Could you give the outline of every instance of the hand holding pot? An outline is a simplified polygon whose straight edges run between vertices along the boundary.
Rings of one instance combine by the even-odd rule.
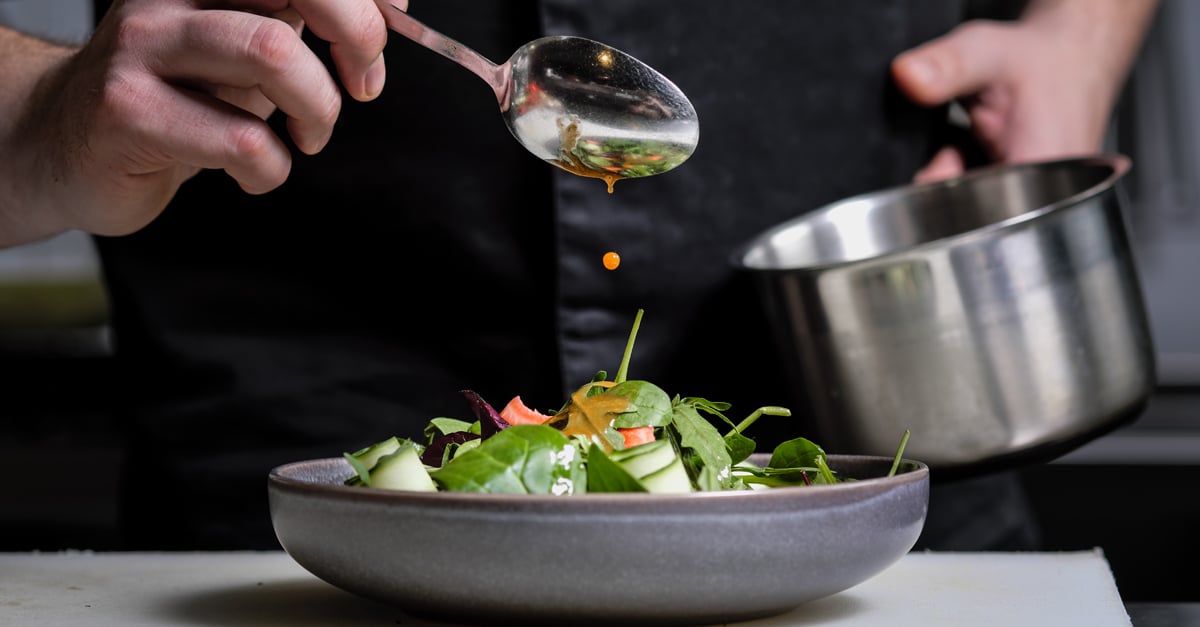
[[[1130,67],[1157,2],[1153,0],[1035,0],[1017,23],[975,21],[964,24],[949,34],[898,56],[891,65],[894,77],[901,90],[917,103],[934,106],[958,99],[968,113],[973,132],[994,161],[1008,163],[1090,154],[1099,150],[1119,90]],[[937,180],[961,174],[965,164],[960,148],[946,145],[916,177],[917,181]]]

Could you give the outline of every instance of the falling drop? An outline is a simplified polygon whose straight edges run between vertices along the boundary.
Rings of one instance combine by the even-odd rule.
[[[620,255],[615,252],[611,251],[604,254],[603,259],[603,264],[605,268],[611,271],[616,269],[620,264]]]

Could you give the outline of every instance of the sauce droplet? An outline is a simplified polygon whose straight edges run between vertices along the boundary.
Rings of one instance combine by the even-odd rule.
[[[620,264],[620,255],[615,252],[611,251],[604,254],[603,259],[603,264],[605,268],[611,271],[617,269]]]

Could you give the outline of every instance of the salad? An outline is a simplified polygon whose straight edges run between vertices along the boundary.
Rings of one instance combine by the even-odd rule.
[[[789,409],[774,406],[760,407],[736,424],[725,415],[731,405],[696,397],[672,397],[650,381],[627,379],[627,369],[643,312],[638,310],[620,366],[611,381],[604,370],[576,390],[559,410],[548,415],[527,407],[517,395],[500,412],[472,390],[463,391],[475,419],[470,421],[438,416],[429,421],[419,441],[394,436],[344,456],[356,474],[346,480],[347,485],[399,490],[565,495],[620,492],[679,493],[825,484],[854,480],[831,470],[821,447],[802,437],[778,444],[765,467],[748,462],[756,446],[743,432],[763,415],[790,416]],[[908,435],[905,431],[889,475],[897,472]]]

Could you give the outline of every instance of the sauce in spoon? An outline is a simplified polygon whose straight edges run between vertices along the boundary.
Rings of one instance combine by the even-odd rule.
[[[376,0],[389,28],[465,67],[491,86],[506,125],[520,144],[540,158],[574,174],[605,180],[610,193],[616,180],[660,174],[680,165],[692,154],[698,142],[699,130],[695,109],[680,89],[664,76],[637,59],[610,46],[580,37],[555,36],[539,38],[520,47],[505,63],[497,65],[476,52],[417,21],[390,0]]]

